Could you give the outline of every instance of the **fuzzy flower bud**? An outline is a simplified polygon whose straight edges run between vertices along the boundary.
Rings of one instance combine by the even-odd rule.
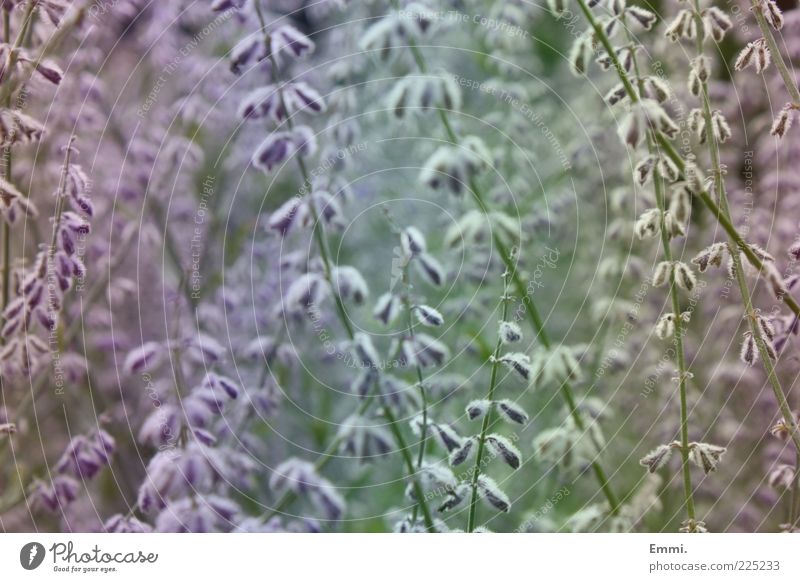
[[[697,32],[696,22],[691,12],[686,9],[681,9],[676,16],[668,26],[665,32],[665,36],[672,42],[677,42],[682,39],[694,39]]]
[[[427,246],[425,238],[421,231],[414,226],[404,228],[400,235],[402,249],[405,257],[410,259],[426,252]]]
[[[675,316],[673,313],[669,313],[662,316],[657,323],[655,329],[656,336],[660,339],[666,339],[673,336],[675,331]]]
[[[491,434],[486,437],[486,443],[488,447],[508,465],[513,469],[518,469],[521,464],[521,452],[506,438],[497,434]]]
[[[499,357],[498,361],[504,364],[510,369],[518,374],[523,380],[531,380],[531,373],[530,358],[526,354],[520,353],[508,353]]]
[[[370,293],[366,282],[362,275],[355,267],[349,266],[335,266],[332,272],[333,285],[338,295],[344,300],[351,300],[355,305],[362,305]]]
[[[791,127],[794,120],[795,110],[790,103],[788,104],[780,110],[773,123],[770,132],[771,135],[781,138],[786,134]]]
[[[711,117],[712,129],[715,138],[718,142],[723,143],[727,141],[732,135],[731,129],[727,121],[721,111],[717,110],[714,110]]]
[[[677,285],[682,289],[688,292],[692,291],[696,285],[696,278],[689,266],[682,262],[676,262],[674,268],[674,278]]]
[[[517,323],[508,321],[501,321],[499,325],[499,330],[498,332],[501,342],[505,344],[512,344],[521,341],[522,337],[522,331],[520,327]]]
[[[478,490],[483,500],[489,505],[502,512],[509,512],[511,504],[509,498],[500,488],[494,480],[485,475],[479,475],[477,482]]]
[[[654,473],[667,464],[675,448],[674,443],[669,445],[660,445],[640,460],[639,464],[646,467],[650,473]]]
[[[643,28],[646,30],[650,30],[657,19],[656,15],[654,13],[639,6],[632,5],[627,7],[625,12],[627,16],[629,16]]]
[[[732,23],[728,15],[716,6],[712,6],[704,11],[703,18],[704,26],[707,34],[716,42],[721,42],[725,36],[726,32],[732,28]]]
[[[757,73],[763,72],[769,65],[771,61],[771,54],[765,40],[762,38],[747,44],[740,52],[735,62],[735,70],[742,70],[753,64]]]
[[[529,418],[528,414],[517,404],[509,400],[505,399],[497,402],[497,410],[504,419],[509,422],[519,424],[526,424]]]
[[[726,452],[726,448],[706,443],[700,443],[694,442],[689,444],[690,451],[689,456],[691,461],[704,470],[706,475],[716,470],[722,456]]]
[[[373,312],[373,317],[385,325],[388,325],[396,319],[401,310],[401,302],[399,297],[391,293],[385,293],[377,299]]]
[[[463,440],[460,445],[452,449],[450,453],[449,460],[450,465],[454,467],[462,464],[471,458],[476,449],[476,440],[474,437],[470,437]]]
[[[473,400],[467,405],[466,410],[467,415],[470,420],[482,419],[488,412],[492,405],[491,401],[483,399],[481,400]]]
[[[784,23],[784,19],[782,11],[774,0],[760,0],[759,7],[764,17],[771,27],[777,31],[782,30]]]
[[[425,252],[416,257],[414,263],[416,270],[427,282],[435,287],[440,287],[444,285],[446,278],[444,270],[440,263],[433,257]]]
[[[438,327],[444,324],[444,319],[440,312],[432,307],[425,305],[418,305],[413,307],[414,313],[418,321],[422,324],[431,327]]]
[[[656,237],[660,230],[661,212],[657,207],[646,211],[639,217],[634,226],[634,231],[639,239],[651,238]]]

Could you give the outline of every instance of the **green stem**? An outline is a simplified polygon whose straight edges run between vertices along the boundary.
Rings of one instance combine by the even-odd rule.
[[[342,324],[346,329],[348,336],[352,339],[354,335],[354,331],[341,298],[337,292],[333,278],[333,269],[323,225],[319,219],[319,216],[313,196],[308,196],[308,204],[313,220],[313,234],[320,253],[326,279],[333,290],[334,301]],[[272,80],[276,87],[277,94],[283,111],[287,112],[286,126],[291,130],[295,127],[286,104],[278,73],[278,64],[274,54],[270,53],[269,58]],[[259,22],[264,35],[264,42],[269,46],[270,39],[267,30],[266,20],[259,0],[255,0],[254,4]],[[302,176],[304,186],[311,186],[311,179],[302,156],[298,154],[296,160]]]
[[[497,229],[492,229],[492,238],[507,271],[511,273],[512,282],[515,290],[521,298],[525,298],[526,307],[525,311],[543,347],[549,348],[551,343],[532,297],[527,291],[525,283],[517,272],[513,257],[509,252]],[[598,461],[593,460],[591,464],[593,472],[609,504],[611,515],[617,515],[619,508],[619,502],[610,485],[607,475]],[[575,396],[571,385],[565,381],[560,388],[562,397],[566,404],[577,429],[581,431],[585,431],[585,424],[578,409]],[[450,122],[447,113],[444,109],[438,108],[437,112],[448,137],[453,144],[459,144],[459,139]],[[470,177],[469,182],[471,193],[480,210],[486,210],[487,206],[483,192],[474,178]],[[409,47],[419,70],[424,75],[427,71],[427,65],[425,59],[416,43],[409,38]],[[400,9],[397,1],[393,0],[394,9]]]
[[[384,405],[383,412],[387,419],[390,430],[397,441],[405,465],[411,475],[415,475],[414,463],[397,421],[388,405]],[[318,457],[314,465],[315,471],[321,471],[335,456],[336,451],[347,435],[342,434],[333,439],[326,449]],[[297,499],[297,494],[291,490],[285,492],[276,502],[275,506],[263,514],[262,518],[267,521],[280,514],[292,503]],[[426,503],[422,502],[418,505],[422,513],[427,531],[434,531],[433,518]],[[417,479],[412,479],[412,485],[416,497],[420,500],[424,500],[424,493]],[[360,415],[364,414],[371,405],[372,399],[368,398],[363,400],[355,414]]]
[[[323,228],[312,196],[309,196],[309,206],[314,224],[313,232],[320,254],[323,263],[326,279],[331,286],[339,318],[350,340],[354,339],[355,333],[333,279],[333,268]],[[430,511],[418,480],[418,476],[401,432],[388,405],[384,405],[383,410],[385,416],[389,419],[390,429],[407,466],[418,503],[423,512],[427,531],[434,531],[434,526]],[[276,86],[282,109],[287,112],[287,127],[293,129],[293,122],[288,112],[278,76],[278,67],[274,55],[270,54],[269,58],[271,67],[273,82]],[[264,40],[269,46],[269,35],[260,0],[255,0],[254,5],[261,29],[264,35]],[[296,158],[304,185],[310,186],[312,183],[303,158],[299,154]],[[365,403],[370,404],[371,399],[367,399]]]
[[[681,316],[681,309],[678,290],[673,272],[670,282],[669,290],[674,318],[674,340],[678,370],[678,374],[680,405],[680,429],[682,469],[685,503],[688,517],[691,521],[696,519],[691,476],[689,453],[687,386],[688,371],[686,365],[683,341],[683,328]],[[661,222],[660,227],[664,259],[672,264],[673,258],[670,247],[670,235],[667,231],[665,220],[666,208],[663,180],[657,170],[654,176],[655,189],[657,205],[661,213]],[[651,137],[647,139],[651,152],[656,151]]]
[[[480,475],[486,437],[492,422],[493,410],[491,406],[483,419],[477,445],[477,451],[471,479],[471,496],[468,516],[467,533],[472,533],[475,529],[477,513],[478,491],[478,479]],[[500,351],[502,347],[502,339],[498,337],[493,354],[490,380],[487,398],[491,403],[494,399],[494,395],[497,385]],[[509,299],[508,294],[508,277],[512,274],[508,270],[503,274],[504,282],[504,290],[501,300],[503,305],[501,322],[507,319]]]
[[[11,226],[5,221],[3,221],[2,235],[3,243],[3,262],[2,285],[2,308],[4,311],[10,300],[11,251],[10,249],[11,241]],[[3,177],[6,181],[11,181],[12,159],[12,153],[11,146],[9,145],[2,150],[5,161],[2,169]],[[3,34],[4,42],[9,43],[11,38],[10,23],[10,12],[7,10],[3,10]],[[11,98],[10,94],[3,101],[4,107],[9,108],[11,104]]]
[[[175,269],[179,278],[178,284],[183,294],[192,313],[197,309],[198,303],[197,297],[193,295],[191,287],[189,284],[189,275],[181,257],[181,253],[169,226],[167,213],[156,195],[152,195],[149,203],[152,215],[155,221],[162,229],[164,234],[164,240],[167,256]]]
[[[433,520],[428,506],[426,502],[424,493],[416,476],[417,474],[411,454],[396,420],[389,404],[384,404],[383,409],[383,413],[388,420],[389,428],[398,444],[402,456],[408,472],[412,477],[411,481],[415,496],[417,497],[418,506],[423,514],[423,518],[427,531],[431,532],[435,531]]]
[[[319,456],[313,465],[316,471],[320,471],[333,459],[338,448],[347,436],[344,433],[336,436]],[[275,506],[260,516],[266,521],[280,514],[292,503],[297,499],[297,495],[293,491],[288,490],[276,501]],[[372,403],[372,398],[364,398],[355,412],[356,417],[362,415],[368,410]]]
[[[790,95],[792,100],[792,106],[796,108],[800,108],[800,92],[786,63],[780,51],[771,29],[763,14],[761,2],[754,0],[750,0],[751,8],[763,36],[766,41],[772,57],[772,61],[778,69],[786,88]]]
[[[758,325],[751,294],[746,281],[739,254],[733,250],[738,247],[755,255],[742,239],[731,236],[730,249],[737,281],[745,306],[745,312],[762,361],[765,367],[770,385],[786,422],[791,432],[796,448],[800,451],[800,436],[791,411]],[[712,129],[712,117],[707,82],[702,82],[701,96],[707,141],[714,174],[714,182],[719,203],[720,214],[728,224],[732,224],[731,215],[724,181],[718,144]],[[700,14],[699,0],[694,0],[695,18],[699,25],[703,23]],[[696,46],[699,55],[703,54],[703,39],[698,35]],[[756,17],[764,19],[759,10],[755,8]],[[794,300],[786,293],[786,299]]]
[[[625,88],[627,94],[632,103],[638,102],[639,98],[618,58],[609,39],[584,0],[577,0],[582,12],[595,32],[598,39],[606,51],[619,78]],[[711,212],[731,238],[735,241],[751,264],[759,271],[763,270],[763,263],[748,246],[733,224],[707,192],[703,191],[697,194],[703,203]],[[685,170],[685,162],[666,136],[656,131],[655,136],[659,146],[677,166],[682,174]],[[795,315],[800,317],[800,305],[787,293],[782,299]]]
[[[674,320],[674,341],[678,371],[678,380],[680,407],[680,419],[681,465],[684,494],[684,501],[689,521],[694,522],[696,518],[689,453],[687,381],[689,375],[686,363],[683,341],[683,322],[681,316],[681,310],[679,293],[673,272],[670,282],[669,292]],[[660,212],[660,233],[664,259],[669,262],[673,263],[673,258],[670,245],[670,235],[666,227],[666,213],[667,209],[663,178],[657,168],[654,172],[654,187],[657,206]],[[647,139],[648,149],[651,156],[655,156],[657,152],[653,131],[649,130]],[[639,68],[638,60],[634,54],[633,59],[634,71],[636,75],[639,91],[643,91],[643,82]],[[629,29],[623,19],[623,24],[629,37],[632,41]]]
[[[800,511],[800,449],[796,449],[794,478],[792,482],[792,487],[790,501],[789,521],[791,528],[797,527],[798,520],[800,517],[797,512]]]
[[[423,464],[427,441],[428,425],[428,406],[424,375],[420,363],[415,360],[415,367],[419,392],[422,406],[422,422],[420,430],[421,435],[418,447],[416,470],[421,471]],[[410,297],[411,287],[409,268],[409,261],[403,267],[403,274],[402,276],[405,289],[403,301],[407,317],[407,332],[413,343],[415,335],[412,312],[413,308]],[[412,523],[415,523],[420,506],[416,504],[412,513]]]
[[[123,262],[132,246],[133,236],[130,236],[119,245],[117,252],[111,259],[109,265],[108,276],[95,282],[86,295],[85,300],[85,305],[93,305],[99,301],[111,282],[113,274],[112,270]],[[43,373],[39,375],[36,381],[14,410],[16,418],[23,418],[30,407],[51,384],[52,376]],[[65,345],[71,343],[82,332],[84,321],[80,318],[76,318],[70,326],[65,330],[63,342]],[[4,464],[7,452],[10,448],[11,436],[0,443],[0,467]]]
[[[14,87],[8,82],[19,59],[19,52],[22,47],[33,22],[33,17],[37,2],[29,1],[22,18],[22,25],[15,38],[13,45],[9,48],[4,67],[6,77],[3,80],[3,85],[0,91],[0,101],[4,102],[9,99]]]

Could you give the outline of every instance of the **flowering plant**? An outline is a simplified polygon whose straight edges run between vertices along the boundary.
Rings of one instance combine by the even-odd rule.
[[[420,531],[796,531],[800,517],[796,342],[800,316],[793,127],[800,100],[794,65],[800,16],[771,0],[726,4],[695,0],[655,8],[634,0],[467,1],[217,0],[206,2],[6,0],[0,48],[0,246],[2,250],[2,324],[0,335],[0,518],[6,530],[144,532]]]

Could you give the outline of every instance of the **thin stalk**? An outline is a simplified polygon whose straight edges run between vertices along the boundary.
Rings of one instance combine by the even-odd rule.
[[[632,103],[638,102],[639,98],[625,70],[622,66],[609,39],[584,0],[577,0],[580,8],[607,54]],[[701,191],[697,195],[703,203],[711,212],[729,236],[734,240],[751,264],[760,272],[764,267],[763,263],[749,247],[732,222],[722,211],[717,204],[706,191]],[[666,136],[659,132],[655,132],[655,138],[659,146],[677,166],[682,174],[685,170],[685,162]],[[796,316],[800,317],[800,305],[787,293],[782,299]]]
[[[313,235],[318,246],[326,279],[330,285],[334,287],[332,264],[326,239],[313,196],[308,196],[308,204],[313,218]],[[269,58],[272,80],[276,87],[276,91],[283,111],[287,112],[286,126],[291,130],[295,127],[286,104],[278,75],[278,65],[274,55],[270,53]],[[333,293],[335,304],[342,324],[351,338],[354,332],[341,299],[337,293]],[[264,41],[269,47],[270,39],[260,0],[256,0],[254,4],[256,12],[264,37]],[[311,186],[310,176],[301,155],[296,155],[296,160],[302,176],[304,185]]]
[[[481,430],[478,439],[478,446],[470,484],[471,488],[471,496],[468,515],[467,533],[471,533],[475,530],[477,512],[478,492],[478,479],[480,474],[487,434],[493,418],[492,406],[482,420]],[[498,337],[493,354],[490,380],[487,397],[490,402],[494,401],[494,396],[497,385],[500,351],[502,347],[502,339]],[[503,304],[501,321],[506,321],[510,299],[508,295],[508,279],[511,273],[507,270],[503,275],[504,290],[501,300]]]
[[[51,238],[47,251],[46,258],[46,270],[48,277],[52,277],[51,270],[55,268],[53,265],[58,243],[58,235],[60,228],[60,224],[66,202],[66,185],[73,149],[72,145],[76,139],[74,135],[70,137],[66,147],[64,159],[60,174],[59,182],[56,194],[56,204],[54,212],[53,224]],[[20,408],[18,407],[16,414],[21,417]],[[52,302],[52,298],[48,301]]]
[[[796,447],[800,452],[800,438],[794,418],[779,380],[760,331],[757,321],[757,313],[753,306],[752,297],[745,279],[740,257],[737,252],[731,252],[737,281],[745,306],[745,314],[767,373],[768,379]],[[719,145],[712,129],[712,115],[708,90],[707,82],[702,82],[701,96],[708,147],[714,173],[714,182],[721,213],[728,223],[732,223],[730,211],[721,164],[719,149]],[[699,0],[694,0],[695,18],[698,25],[702,24],[702,18],[700,12]],[[697,34],[696,46],[698,55],[703,55],[703,39]],[[746,245],[742,247],[732,236],[730,244],[732,251],[737,246],[750,250]],[[763,19],[763,15],[756,9],[757,18]],[[800,472],[800,466],[795,469]]]
[[[513,256],[509,252],[497,229],[492,229],[492,238],[506,269],[511,275],[513,287],[520,297],[525,298],[526,307],[525,311],[536,333],[538,339],[544,348],[548,348],[552,345],[532,296],[528,293],[525,283],[517,271]],[[597,460],[593,460],[591,464],[592,470],[608,503],[612,515],[617,515],[619,508],[619,502],[610,485],[609,480],[604,470]],[[576,427],[581,432],[585,431],[585,424],[578,408],[574,392],[571,385],[565,381],[560,387],[561,394]],[[480,210],[486,210],[487,206],[484,194],[474,177],[469,177],[469,185],[472,196]],[[428,68],[424,56],[413,39],[408,39],[409,47],[420,73],[425,74]],[[437,112],[448,137],[453,144],[459,144],[459,139],[450,122],[447,113],[444,109],[438,108]],[[399,9],[399,3],[393,0],[394,9]]]
[[[420,394],[422,409],[422,421],[420,429],[421,436],[419,441],[416,466],[417,471],[422,470],[429,426],[428,417],[428,404],[424,373],[419,362],[415,361],[414,365],[417,378],[417,384]],[[407,333],[413,343],[415,337],[413,318],[413,306],[411,300],[411,293],[412,287],[409,267],[412,257],[404,261],[401,280],[404,288],[402,296],[402,301],[406,314]],[[390,225],[399,236],[403,230],[394,220],[389,212],[385,211],[386,217]],[[416,504],[412,512],[412,523],[416,523],[420,505]]]
[[[3,262],[2,285],[2,308],[4,311],[10,299],[11,250],[10,252],[11,238],[11,226],[5,221],[3,221],[2,237],[3,241]],[[5,160],[2,169],[2,175],[5,180],[10,182],[11,178],[12,164],[12,150],[10,144],[3,149],[3,156]],[[7,10],[3,10],[3,37],[6,44],[11,43],[10,16],[10,12]],[[11,104],[11,93],[3,100],[3,106],[8,109]]]
[[[693,521],[696,517],[695,512],[689,455],[687,387],[688,372],[686,364],[683,342],[683,327],[681,317],[681,310],[678,290],[673,271],[670,281],[670,294],[675,325],[674,338],[677,364],[680,402],[680,433],[684,497],[688,518]],[[660,228],[664,259],[671,263],[673,259],[670,247],[670,235],[667,231],[665,220],[666,207],[662,178],[656,170],[654,178],[657,205],[661,213],[661,221]],[[651,153],[655,150],[651,138],[648,138]]]
[[[13,89],[10,82],[10,76],[18,59],[18,52],[24,44],[27,36],[32,28],[33,16],[36,3],[32,1],[24,13],[22,25],[12,45],[9,50],[4,69],[7,75],[2,90],[2,102],[4,108],[10,108]],[[10,300],[11,254],[11,226],[4,220],[2,233],[3,247],[2,298],[2,307],[4,310]],[[11,164],[12,156],[11,143],[2,150],[5,160],[2,170],[3,179],[11,181]],[[10,10],[3,10],[3,36],[5,44],[11,44]]]
[[[800,516],[797,515],[800,510],[800,449],[796,449],[795,468],[795,474],[792,483],[792,487],[790,500],[789,519],[790,531],[797,526],[798,520]]]
[[[86,294],[85,301],[86,305],[92,305],[99,301],[104,291],[108,288],[113,276],[112,269],[122,263],[126,257],[132,245],[133,238],[132,236],[122,242],[116,253],[111,259],[109,265],[108,276],[95,282]],[[44,391],[50,386],[51,376],[41,373],[32,388],[25,395],[15,409],[15,415],[19,418],[24,417],[28,409]],[[76,318],[64,333],[64,343],[69,344],[82,332],[84,321],[80,318]],[[11,436],[0,442],[0,467],[5,463],[6,453],[10,448]]]
[[[396,418],[395,418],[390,406],[384,405],[383,410],[383,414],[387,417],[389,428],[398,444],[402,456],[408,472],[412,477],[412,484],[419,508],[423,514],[423,519],[427,530],[430,532],[434,531],[434,526],[432,516],[429,508],[425,500],[425,496],[423,491],[416,476],[417,472],[415,468],[412,456],[401,432]]]
[[[326,278],[328,282],[334,290],[333,294],[339,319],[351,341],[355,338],[355,332],[349,320],[343,303],[335,288],[332,265],[323,228],[313,198],[309,196],[309,206],[314,224],[313,232],[323,264]],[[417,476],[407,445],[389,405],[385,402],[382,407],[382,412],[389,422],[389,428],[394,437],[408,470],[419,506],[423,513],[426,528],[429,532],[434,530],[433,520]],[[272,76],[283,110],[288,112],[282,91],[279,83],[277,63],[273,54],[269,54]],[[269,45],[269,35],[260,0],[256,0],[254,4],[259,23],[264,35],[264,41]],[[298,155],[296,159],[300,170],[304,185],[311,185],[310,176],[302,157]],[[287,126],[292,130],[293,124],[291,117],[287,115]],[[365,411],[372,399],[366,399],[367,406]]]
[[[341,433],[334,438],[322,453],[320,453],[313,465],[316,471],[320,471],[333,459],[338,448],[347,436]],[[292,503],[297,499],[297,495],[291,490],[287,490],[276,502],[274,506],[260,516],[266,521],[281,513]],[[368,410],[372,403],[370,398],[365,398],[355,412],[356,415],[362,415]]]
[[[754,309],[749,291],[743,293],[743,299],[745,303],[745,312],[761,359],[767,372],[767,376],[785,423],[789,431],[796,450],[800,450],[800,432],[794,420],[791,408],[782,389],[773,364],[757,324],[757,311]],[[740,289],[748,290],[742,269],[741,261],[734,253],[733,260]]]
[[[66,192],[65,193],[67,177],[71,161],[71,157],[73,149],[72,145],[75,140],[74,134],[70,138],[66,147],[65,156],[61,171],[56,199],[56,207],[54,213],[54,219],[50,245],[48,251],[48,260],[52,261],[57,249],[58,235],[61,220],[65,206]]]
[[[167,256],[173,265],[179,277],[179,287],[190,308],[193,314],[198,306],[198,298],[193,294],[188,281],[188,275],[187,270],[183,263],[178,245],[169,227],[167,213],[159,200],[154,194],[149,202],[152,214],[156,223],[162,227],[164,234],[164,241]]]
[[[14,87],[8,82],[19,59],[19,54],[33,22],[33,18],[37,2],[31,1],[28,4],[22,18],[22,25],[16,36],[13,44],[8,50],[3,69],[6,75],[0,94],[0,100],[4,102],[9,99]]]
[[[772,31],[763,14],[762,8],[762,4],[756,0],[750,0],[751,8],[763,36],[766,41],[772,57],[772,60],[779,71],[785,86],[791,97],[792,101],[792,107],[796,108],[800,108],[800,92],[786,63],[780,51]]]
[[[422,421],[420,431],[421,434],[418,449],[416,465],[416,470],[419,472],[422,468],[427,441],[428,427],[428,403],[424,375],[420,364],[417,360],[415,364],[418,386],[422,407]],[[413,308],[410,298],[411,286],[409,268],[409,264],[407,261],[403,268],[403,281],[405,288],[403,302],[406,310],[408,331],[409,336],[413,343],[415,335],[412,313]],[[420,506],[417,503],[412,513],[412,523],[416,521],[417,514]]]
[[[678,380],[680,407],[680,423],[681,465],[684,494],[684,502],[690,523],[694,523],[696,519],[689,451],[687,382],[689,373],[686,363],[683,339],[683,323],[678,289],[673,272],[670,282],[669,292],[674,318],[674,341],[678,371]],[[663,178],[656,167],[654,174],[654,187],[657,206],[661,214],[660,225],[661,240],[664,258],[672,264],[673,258],[670,245],[670,235],[667,231],[666,218],[667,207],[665,197]],[[639,90],[643,91],[643,81],[640,74],[638,60],[634,53],[633,62]],[[647,139],[650,156],[656,155],[657,148],[651,130]]]

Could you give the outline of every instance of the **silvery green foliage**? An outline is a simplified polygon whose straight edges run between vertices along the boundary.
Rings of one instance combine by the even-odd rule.
[[[0,170],[0,246],[10,252],[2,310],[0,453],[12,442],[16,475],[0,503],[4,528],[23,531],[194,532],[360,531],[366,526],[400,532],[495,531],[797,530],[797,519],[771,518],[796,485],[795,412],[776,407],[772,380],[787,388],[795,382],[797,262],[800,258],[794,126],[798,105],[781,67],[800,54],[798,16],[769,0],[756,2],[768,28],[731,19],[730,7],[702,2],[649,8],[617,0],[551,0],[544,8],[522,0],[321,2],[219,0],[209,3],[119,1],[103,8],[44,2],[22,47],[0,49],[7,64],[0,77],[0,139],[5,150]],[[28,2],[11,2],[10,33],[19,31]],[[696,511],[689,515],[681,477],[689,473]],[[91,43],[75,42],[90,27]]]

